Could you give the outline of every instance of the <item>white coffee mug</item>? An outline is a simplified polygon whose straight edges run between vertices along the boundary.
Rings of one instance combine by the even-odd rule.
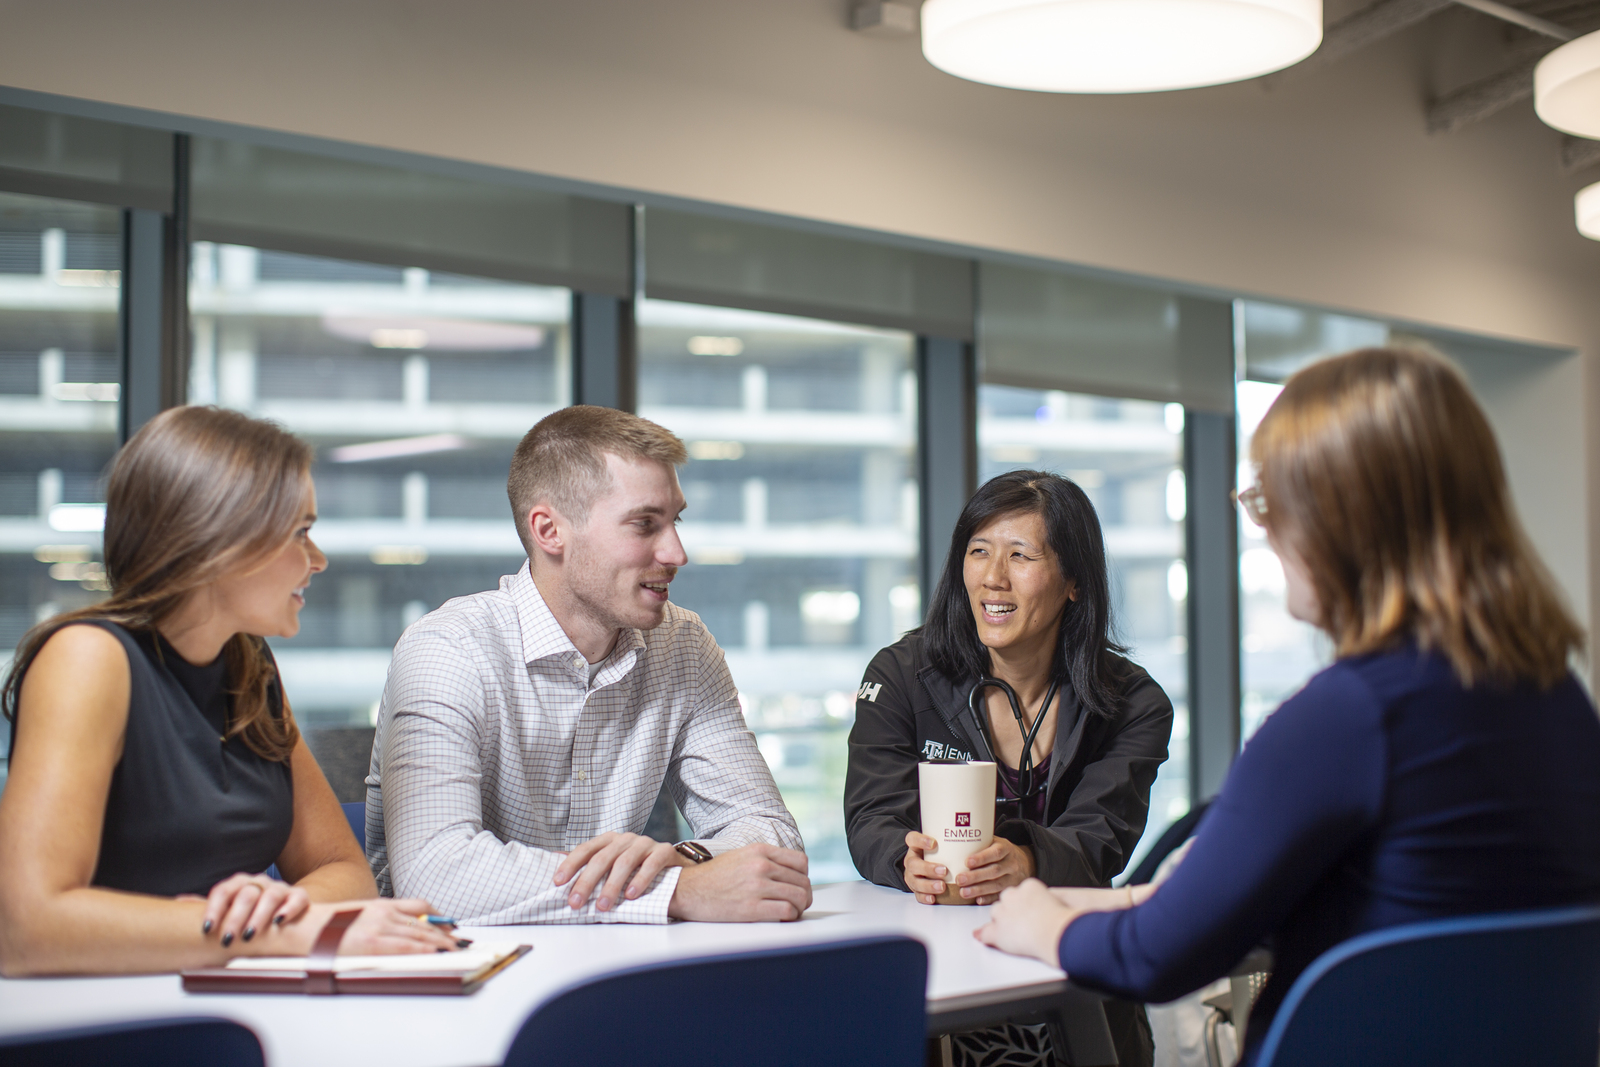
[[[943,904],[973,904],[974,900],[960,896],[955,877],[966,868],[967,858],[993,843],[996,793],[996,766],[993,762],[973,761],[931,761],[918,764],[922,832],[938,842],[934,849],[925,852],[925,858],[947,868],[946,891],[936,899]]]

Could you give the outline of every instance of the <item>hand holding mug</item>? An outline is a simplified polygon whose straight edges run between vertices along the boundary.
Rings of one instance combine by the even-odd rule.
[[[949,875],[948,869],[943,865],[925,858],[925,852],[937,848],[937,842],[931,837],[917,831],[908,831],[905,839],[908,849],[903,861],[905,883],[921,904],[935,904],[939,895],[946,891],[946,880]]]

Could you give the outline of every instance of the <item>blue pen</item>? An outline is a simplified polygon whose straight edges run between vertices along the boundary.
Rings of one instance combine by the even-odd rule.
[[[430,924],[438,926],[454,926],[459,924],[456,919],[435,915],[418,915],[418,921],[425,921]]]

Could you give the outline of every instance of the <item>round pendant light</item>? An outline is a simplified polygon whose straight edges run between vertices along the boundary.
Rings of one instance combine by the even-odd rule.
[[[1581,137],[1600,138],[1600,30],[1567,42],[1546,55],[1535,68],[1535,105],[1538,116],[1547,124],[1559,130]]]
[[[1600,183],[1595,183],[1579,191],[1575,197],[1575,211],[1577,228],[1583,236],[1600,241]]]
[[[1075,93],[1133,93],[1191,88],[1247,79],[1290,66],[1314,52],[1322,38],[1322,0],[927,0],[922,10],[923,55],[936,67],[958,77],[1008,88]]]

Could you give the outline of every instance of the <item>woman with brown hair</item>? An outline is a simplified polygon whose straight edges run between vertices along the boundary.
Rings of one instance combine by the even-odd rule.
[[[51,618],[24,636],[0,700],[14,727],[9,779],[0,800],[0,974],[156,972],[219,964],[236,955],[304,955],[339,902],[377,897],[375,881],[330,788],[296,728],[264,636],[294,636],[307,585],[327,562],[308,535],[317,512],[308,447],[275,425],[216,408],[187,407],[167,411],[143,427],[118,454],[109,478],[103,550],[112,595],[100,604]],[[431,910],[425,901],[370,901],[343,941],[345,952],[432,952],[455,943],[418,917]],[[287,882],[254,874],[275,863]]]
[[[1253,437],[1257,487],[1239,496],[1285,565],[1290,612],[1331,635],[1338,659],[1268,718],[1241,754],[1181,863],[1160,887],[1052,891],[1034,880],[1004,892],[979,940],[1007,951],[1058,963],[1077,981],[1142,1001],[1168,1001],[1225,974],[1253,946],[1272,937],[1275,971],[1250,1016],[1244,1062],[1253,1061],[1270,1019],[1297,976],[1324,950],[1362,932],[1435,917],[1600,901],[1600,719],[1567,664],[1584,638],[1515,518],[1499,453],[1488,423],[1458,372],[1437,355],[1409,349],[1367,349],[1312,365],[1292,377]]]

